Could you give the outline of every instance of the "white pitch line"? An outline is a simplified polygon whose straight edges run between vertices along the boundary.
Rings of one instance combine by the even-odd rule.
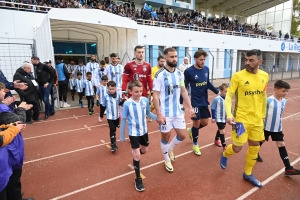
[[[36,162],[52,158],[60,156],[69,154],[82,151],[85,150],[98,147],[101,146],[110,144],[110,142],[106,142],[108,143],[104,143],[88,147],[83,148],[71,151],[58,154],[57,154],[50,156],[37,159],[31,160],[23,163],[26,164]],[[154,133],[159,132],[159,130],[154,131],[150,132],[149,131],[148,135]],[[125,140],[129,139],[130,138],[125,138]],[[190,124],[192,123],[188,123],[186,124]],[[90,126],[93,127],[95,126]],[[84,129],[86,128],[81,128]],[[119,141],[121,140],[116,140]],[[104,142],[104,140],[102,141]]]
[[[98,127],[105,126],[105,124],[101,124],[103,125],[98,125],[87,127],[82,128],[74,129],[63,131],[53,133],[49,134],[48,134],[37,136],[25,138],[23,139],[26,140],[38,138],[50,136],[59,134],[64,133],[76,131],[80,130],[84,130],[88,128]]]
[[[42,123],[46,123],[56,121],[58,121],[70,119],[74,119],[74,114],[72,117],[62,118],[51,120],[46,120],[35,122],[35,124]],[[82,117],[90,117],[87,115],[79,115],[81,116],[76,116],[77,118]],[[96,114],[100,114],[98,113],[93,113]]]
[[[277,177],[285,171],[285,168],[283,168],[277,172],[262,182],[262,184],[263,186],[275,179]],[[237,200],[242,200],[249,196],[258,190],[260,189],[257,187],[255,187],[253,188],[236,199]],[[299,157],[291,163],[291,166],[295,165],[296,163],[300,161],[300,157]]]
[[[75,194],[92,188],[99,186],[104,184],[121,178],[129,175],[135,173],[134,171],[130,171],[130,172],[125,173],[103,181],[97,183],[80,189],[74,191],[63,195],[61,196],[50,199],[51,200],[56,200],[64,198]],[[162,160],[144,167],[143,167],[139,170],[142,170],[150,168],[159,164],[164,163],[164,160]],[[192,153],[193,151],[191,150],[175,156],[177,157],[175,158],[181,157],[188,154]],[[216,143],[212,143],[205,145],[200,148],[202,149],[206,148],[213,145]],[[229,139],[231,137],[227,137],[225,140]]]

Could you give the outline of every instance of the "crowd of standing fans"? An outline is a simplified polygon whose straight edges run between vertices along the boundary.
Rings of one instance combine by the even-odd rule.
[[[23,9],[27,11],[45,12],[49,11],[49,7],[56,8],[68,8],[91,9],[97,9],[105,11],[124,17],[130,18],[140,24],[152,25],[170,28],[179,28],[183,29],[196,30],[200,27],[203,32],[213,28],[215,33],[221,33],[226,34],[226,31],[238,32],[242,34],[263,35],[276,39],[276,35],[262,29],[258,24],[252,25],[245,23],[241,23],[236,19],[230,20],[228,16],[213,17],[211,16],[207,17],[202,14],[201,11],[193,10],[189,12],[184,12],[178,13],[171,8],[164,8],[162,5],[159,9],[155,9],[150,6],[151,10],[144,7],[137,9],[134,2],[129,0],[122,3],[117,3],[112,1],[80,0],[37,0],[14,0],[15,3],[19,3],[28,4],[28,6],[15,5],[10,3],[8,4],[4,2],[1,3],[2,6],[10,6],[10,9]],[[147,22],[143,22],[142,20],[148,20]],[[39,6],[45,6],[43,7],[37,7]]]

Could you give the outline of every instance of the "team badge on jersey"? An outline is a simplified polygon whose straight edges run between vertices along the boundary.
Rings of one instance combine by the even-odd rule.
[[[199,76],[195,75],[195,79],[198,79],[198,77]]]
[[[143,66],[143,71],[146,72],[147,70],[146,66]]]
[[[208,77],[208,75],[209,74],[205,73],[205,77]]]

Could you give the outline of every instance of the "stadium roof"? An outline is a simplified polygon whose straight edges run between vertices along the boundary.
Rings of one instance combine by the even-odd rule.
[[[196,0],[196,8],[213,8],[214,10],[215,11],[220,12],[224,11],[228,14],[237,15],[247,17],[265,10],[275,6],[286,2],[290,0]]]

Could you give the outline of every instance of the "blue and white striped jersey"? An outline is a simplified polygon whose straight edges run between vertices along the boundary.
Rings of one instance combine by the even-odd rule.
[[[89,62],[88,64],[87,62],[86,68],[86,72],[91,72],[92,74],[93,79],[94,79],[94,75],[95,71],[99,68],[99,64],[96,62]]]
[[[69,79],[69,86],[70,90],[73,90],[75,87],[75,80],[73,79]]]
[[[71,73],[73,76],[74,81],[77,77],[76,70],[77,72],[77,65],[69,65],[68,68],[69,66],[68,70],[70,74]]]
[[[215,97],[212,103],[211,108],[212,115],[212,119],[215,119],[216,122],[219,122],[226,123],[226,119],[225,106],[225,102],[224,97],[223,97],[219,95],[216,97]]]
[[[153,86],[153,90],[155,91],[159,91],[160,107],[161,113],[166,117],[173,117],[181,115],[182,113],[179,100],[180,99],[181,89],[182,85],[183,87],[185,86],[184,81],[184,76],[182,72],[176,68],[174,72],[170,72],[164,67],[163,66],[156,74],[154,78]]]
[[[145,97],[141,97],[138,103],[131,98],[130,98],[125,102],[123,106],[122,117],[121,130],[120,135],[121,141],[124,141],[126,118],[128,118],[128,132],[129,136],[142,136],[148,132],[147,127],[146,115],[156,120],[156,116],[152,113],[151,114],[150,109],[149,100]]]
[[[93,87],[94,85],[92,80],[85,80],[83,83],[83,88],[85,88],[85,94],[83,95],[88,96],[93,96],[94,94],[94,87]]]
[[[106,107],[106,118],[111,120],[115,120],[119,118],[119,104],[121,100],[121,96],[117,94],[115,98],[107,92],[107,93],[108,94],[104,95],[103,102],[102,106]]]
[[[97,89],[96,93],[99,97],[99,103],[103,105],[103,99],[104,97],[107,93],[107,86],[106,86],[101,85],[97,87]]]
[[[281,132],[282,130],[282,114],[284,109],[287,102],[287,100],[283,98],[282,99],[281,101],[277,100],[273,95],[267,98],[267,109],[264,127],[265,130],[272,132]]]
[[[118,64],[115,66],[111,64],[107,66],[106,67],[104,71],[104,74],[108,76],[109,80],[112,81],[116,82],[116,86],[117,88],[121,88],[122,86],[122,79],[123,69],[122,65]]]
[[[82,79],[85,80],[86,80],[86,74],[87,70],[86,72],[86,66],[84,65],[80,66],[79,64],[77,67],[77,73],[79,72],[83,73],[82,74]],[[77,76],[77,75],[76,73],[76,78]]]
[[[95,86],[99,87],[98,86],[102,83],[102,80],[101,79],[104,74],[104,70],[103,68],[103,72],[101,68],[99,68],[94,71],[94,76],[93,77],[95,81]]]
[[[82,79],[78,80],[80,79],[77,79],[75,80],[76,92],[79,93],[83,92],[83,86],[84,80]]]

